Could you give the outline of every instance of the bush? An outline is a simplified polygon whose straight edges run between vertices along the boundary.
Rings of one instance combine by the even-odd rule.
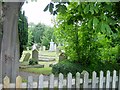
[[[90,74],[91,75],[93,71],[96,71],[98,75],[101,70],[105,72],[108,70],[110,70],[112,72],[114,70],[119,70],[119,65],[117,63],[105,62],[104,63],[100,62],[97,64],[92,64],[89,66],[83,66],[79,64],[81,63],[77,63],[71,62],[67,60],[66,61],[62,61],[57,64],[53,65],[52,69],[52,73],[55,73],[53,74],[58,75],[60,73],[64,74],[66,76],[70,71],[74,77],[76,73],[79,72],[80,72],[80,73],[84,70],[88,71]]]
[[[78,64],[73,63],[67,60],[63,61],[62,61],[57,64],[56,64],[52,66],[52,73],[56,74],[63,73],[65,75],[67,75],[70,71],[74,76],[78,70],[79,72],[80,65]]]
[[[29,65],[34,65],[38,64],[38,61],[33,59],[30,59],[29,61]]]

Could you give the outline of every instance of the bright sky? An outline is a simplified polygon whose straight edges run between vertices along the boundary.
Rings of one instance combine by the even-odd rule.
[[[51,15],[50,14],[48,11],[46,12],[43,11],[44,9],[51,0],[37,0],[37,2],[33,1],[35,2],[31,2],[25,3],[24,4],[22,8],[22,10],[26,11],[25,12],[25,16],[29,17],[28,18],[28,23],[32,22],[36,24],[38,24],[40,22],[50,26],[53,26],[52,22],[51,24],[51,19],[54,17]]]

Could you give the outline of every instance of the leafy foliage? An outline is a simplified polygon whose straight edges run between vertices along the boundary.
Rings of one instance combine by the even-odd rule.
[[[34,65],[38,64],[38,61],[33,59],[30,59],[29,61],[29,65]]]
[[[35,43],[39,43],[38,44],[46,46],[48,48],[49,47],[49,43],[51,40],[52,38],[55,42],[54,29],[54,28],[48,26],[40,23],[36,25],[35,25],[31,23],[31,24],[28,31],[28,46],[32,46],[34,42]]]
[[[119,22],[119,18],[116,14],[118,13],[114,11],[116,3],[100,2],[95,2],[91,3],[85,2],[80,3],[80,4],[76,2],[70,2],[68,6],[66,12],[66,13],[62,14],[64,13],[59,12],[57,16],[56,33],[58,38],[62,39],[65,47],[65,51],[72,61],[78,62],[82,65],[87,66],[93,64],[97,64],[98,66],[99,61],[103,61],[102,62],[105,60],[112,62],[116,62],[117,57],[119,49],[119,44],[117,40],[119,40],[120,39],[119,34],[119,29],[120,27],[118,23]]]
[[[119,65],[115,63],[109,62],[105,62],[103,63],[99,62],[99,65],[95,64],[92,64],[88,66],[84,67],[85,66],[78,64],[80,63],[71,62],[67,60],[63,61],[62,61],[57,64],[53,65],[52,68],[52,73],[56,74],[54,75],[59,75],[57,74],[61,73],[67,76],[67,75],[70,71],[74,77],[75,76],[77,72],[81,72],[80,73],[84,70],[88,71],[90,74],[91,76],[92,74],[92,72],[95,71],[97,72],[98,75],[101,70],[105,72],[108,70],[110,70],[112,73],[113,70],[117,70],[118,72],[119,68]]]

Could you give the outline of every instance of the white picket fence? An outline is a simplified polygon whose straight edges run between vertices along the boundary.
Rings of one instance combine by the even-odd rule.
[[[52,88],[50,89],[56,88],[61,89],[63,88],[70,89],[74,88],[79,89],[84,89],[88,88],[95,89],[101,89],[105,88],[109,89],[110,88],[114,89],[117,88],[119,90],[120,90],[120,72],[118,72],[118,77],[117,74],[116,70],[114,70],[112,75],[110,75],[110,71],[107,71],[106,74],[105,78],[104,75],[103,71],[100,71],[100,75],[98,75],[98,78],[96,73],[97,72],[93,71],[91,80],[87,71],[83,71],[85,72],[81,74],[79,73],[80,72],[76,73],[76,77],[74,78],[73,78],[71,73],[68,73],[67,78],[64,78],[64,76],[61,72],[59,75],[58,80],[53,79],[55,78],[53,74],[52,73],[49,77],[49,80],[48,81],[44,81],[44,75],[40,75],[38,81],[39,82],[33,82],[33,78],[32,76],[28,76],[28,82],[24,83],[22,83],[22,78],[20,76],[16,77],[16,83],[10,83],[10,81],[9,77],[6,76],[3,80],[3,84],[0,84],[0,89],[5,88],[25,88],[29,89],[36,88],[39,90],[39,89],[48,88]]]

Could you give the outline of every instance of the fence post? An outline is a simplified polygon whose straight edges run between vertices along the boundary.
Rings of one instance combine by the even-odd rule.
[[[110,71],[108,69],[106,77],[106,89],[110,88],[110,79],[111,81],[110,75]]]
[[[92,88],[94,88],[95,90],[97,81],[96,75],[96,72],[94,70],[92,73]]]
[[[28,90],[32,90],[33,86],[33,77],[32,76],[28,76],[28,85],[27,83],[28,87],[27,85]]]
[[[100,71],[99,84],[99,88],[103,88],[103,79],[104,81],[103,71]]]
[[[49,86],[49,90],[53,90],[54,86],[54,75],[52,74],[50,75]]]
[[[115,89],[116,87],[116,70],[114,70],[113,73],[112,84],[112,88]]]
[[[80,73],[78,71],[76,74],[76,83],[75,83],[76,85],[76,89],[79,90],[80,88]]]
[[[60,73],[59,76],[58,86],[59,90],[62,90],[63,86],[63,82],[64,84],[63,79],[64,77],[62,73]]]
[[[120,71],[119,69],[119,73],[118,82],[118,90],[120,90]]]
[[[7,76],[4,78],[3,85],[4,90],[10,88],[10,80],[8,76]]]
[[[68,73],[67,78],[67,86],[68,90],[71,90],[72,88],[72,74],[70,73]]]
[[[85,88],[88,88],[89,78],[89,73],[86,71],[84,75],[83,84],[83,89],[85,90]]]
[[[18,88],[20,90],[20,88],[23,88],[21,87],[22,81],[22,79],[19,75],[16,79],[16,90]]]
[[[43,90],[44,82],[43,80],[44,78],[42,74],[39,76],[39,79],[38,90]]]

